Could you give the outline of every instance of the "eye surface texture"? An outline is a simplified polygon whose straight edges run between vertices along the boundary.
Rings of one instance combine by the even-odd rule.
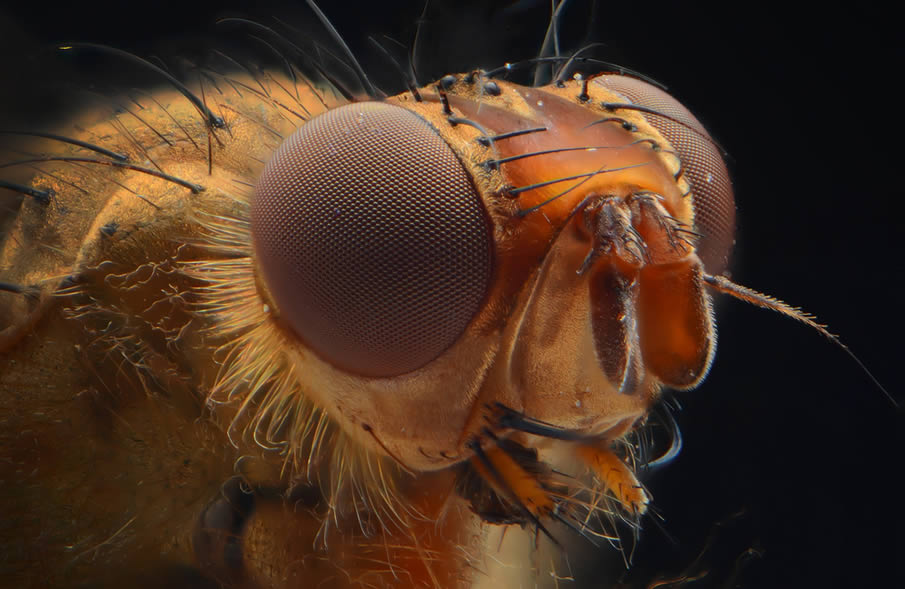
[[[596,78],[606,87],[625,97],[627,101],[652,110],[662,114],[645,113],[648,122],[659,131],[676,150],[681,160],[685,175],[692,187],[695,209],[695,228],[702,236],[697,245],[697,252],[708,272],[715,275],[723,272],[728,266],[735,235],[735,201],[729,174],[718,147],[703,126],[689,110],[665,91],[641,80],[621,75],[606,75]]]
[[[492,276],[493,244],[489,217],[470,176],[456,154],[426,121],[404,108],[382,103],[364,102],[339,107],[307,122],[282,144],[266,166],[256,186],[251,219],[255,252],[266,284],[282,318],[310,349],[334,366],[359,376],[388,377],[410,372],[431,361],[455,343],[484,301]]]

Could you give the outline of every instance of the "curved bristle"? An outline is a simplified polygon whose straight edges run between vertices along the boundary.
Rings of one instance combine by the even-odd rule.
[[[67,51],[75,49],[89,49],[116,56],[151,71],[165,79],[194,105],[204,116],[205,123],[215,128],[221,128],[225,125],[223,119],[212,112],[199,97],[194,94],[181,82],[169,73],[148,61],[128,52],[115,48],[99,44],[87,43],[70,43],[57,48],[62,51]]]

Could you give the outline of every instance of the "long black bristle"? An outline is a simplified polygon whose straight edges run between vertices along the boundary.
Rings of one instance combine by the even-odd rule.
[[[226,75],[220,72],[215,72],[219,75],[223,76],[226,81],[238,92],[237,85],[262,99],[270,102],[275,106],[304,121],[310,118],[294,110],[268,94],[254,88],[236,79],[233,79]],[[271,128],[267,127],[270,131],[279,136],[279,132]]]
[[[84,141],[60,135],[50,133],[30,131],[0,130],[0,134],[27,136],[39,137],[53,140],[81,147],[112,158],[118,161],[127,162],[128,158],[126,155],[118,153]]]
[[[135,90],[144,95],[156,104],[156,106],[162,110],[167,116],[182,132],[191,143],[198,149],[200,149],[194,139],[184,126],[181,123],[178,118],[173,115],[152,93],[137,89]]]
[[[580,179],[585,179],[605,173],[614,172],[646,165],[648,163],[641,163],[624,166],[616,168],[602,168],[593,172],[588,172],[541,182],[521,187],[514,187],[509,190],[510,194],[516,195],[528,191],[566,181]]]
[[[613,72],[623,75],[629,75],[647,82],[664,90],[667,89],[665,85],[639,72],[614,63],[593,58],[578,57],[573,60],[578,63],[585,63],[606,68],[609,68],[609,72]],[[540,62],[548,62],[552,63],[561,62],[570,59],[570,57],[560,56],[553,57],[543,57],[533,58],[505,64],[496,68],[483,72],[486,77],[491,78],[520,67],[531,65]]]
[[[28,186],[0,179],[0,188],[4,188],[24,194],[33,198],[42,205],[48,205],[55,194],[53,190],[41,190]]]
[[[313,0],[306,0],[307,3],[321,22],[349,59],[357,76],[364,86],[369,96],[374,97],[382,97],[383,93],[379,92],[373,85],[365,73],[362,67],[342,37],[323,12]]]
[[[298,83],[294,68],[284,54],[272,44],[266,40],[256,35],[249,35],[252,39],[257,41],[266,47],[275,55],[279,58],[284,68],[288,78],[291,80],[293,88],[295,89],[295,97],[297,101],[302,100],[298,94]]]
[[[514,131],[509,132],[493,136],[486,137],[482,137],[481,140],[486,141],[487,146],[492,142],[496,142],[502,140],[528,134],[546,131],[549,130],[545,127],[535,127],[532,128]]]
[[[600,124],[614,122],[620,124],[626,131],[635,132],[638,130],[636,125],[621,117],[610,116],[612,117],[607,117],[596,120],[582,128],[585,129]]]
[[[255,21],[241,18],[232,17],[219,20],[217,24],[232,23],[239,23],[257,29],[270,35],[279,42],[281,46],[290,50],[302,58],[304,62],[314,68],[318,74],[348,101],[354,101],[354,94],[333,76],[329,72],[320,61],[307,51],[303,49],[272,28]],[[324,101],[309,82],[304,74],[301,78],[311,89],[325,107]],[[336,57],[341,65],[348,68],[348,64]],[[289,26],[278,19],[276,20],[291,30],[294,30]],[[318,45],[314,44],[315,49],[321,49]]]
[[[601,102],[600,106],[607,110],[633,110],[661,117],[671,121],[691,131],[707,141],[715,147],[724,155],[728,155],[727,150],[714,140],[710,135],[695,128],[682,121],[655,109],[645,106],[628,103],[617,103]]]
[[[217,23],[218,25],[235,23],[257,29],[271,36],[283,46],[291,49],[297,52],[301,52],[301,49],[272,28],[252,20],[235,17],[218,19]],[[297,77],[294,68],[282,51],[264,39],[255,35],[250,35],[251,38],[261,43],[281,59],[296,90],[296,99],[300,101],[300,98],[297,93]]]
[[[560,13],[569,0],[560,0],[559,4],[551,3],[551,9],[550,21],[548,24],[538,57],[547,57],[551,50],[554,57],[560,57],[559,36],[559,19]],[[535,67],[533,86],[541,86],[541,62],[536,62]]]
[[[488,137],[488,131],[482,126],[478,123],[470,119],[459,117],[452,116],[448,116],[447,121],[453,125],[462,124],[473,127],[477,130],[483,134],[479,139]]]
[[[26,286],[5,282],[0,282],[0,291],[23,295],[30,298],[35,298],[40,293],[40,289],[34,286]]]
[[[482,166],[493,168],[503,164],[528,158],[558,153],[565,152],[594,150],[613,149],[624,149],[634,145],[638,142],[633,142],[628,144],[620,146],[592,146],[570,147],[558,148],[540,151],[524,153],[504,158],[489,160],[482,162]]]
[[[430,0],[425,0],[424,7],[420,16],[416,22],[416,28],[409,55],[409,70],[410,68],[412,78],[416,85],[419,85],[418,81],[417,52],[421,36],[422,28],[426,22]]]
[[[417,102],[422,102],[423,99],[418,90],[417,84],[411,76],[407,74],[401,65],[391,54],[388,49],[373,37],[369,36],[368,41],[381,53],[400,75],[409,91]]]
[[[574,61],[580,58],[580,54],[595,47],[604,46],[604,43],[596,42],[584,46],[573,52],[569,57],[558,69],[551,83],[552,84],[558,84],[564,81],[564,78],[569,68]]]
[[[21,160],[0,164],[0,168],[13,167],[11,166],[45,162],[63,162],[96,164],[131,170],[157,177],[184,187],[189,189],[195,194],[199,193],[205,190],[204,186],[187,181],[172,175],[168,174],[149,168],[125,162],[102,160],[98,160],[86,157],[64,156],[55,156],[53,157],[44,157]]]
[[[576,431],[567,430],[545,422],[528,417],[522,413],[497,402],[493,407],[499,411],[498,424],[503,427],[543,437],[568,441],[582,441],[588,437]]]
[[[193,93],[182,83],[169,73],[145,59],[125,51],[104,45],[89,43],[71,43],[59,46],[59,50],[82,49],[90,49],[113,55],[150,70],[163,77],[170,83],[198,109],[204,115],[206,123],[215,128],[222,128],[225,124],[222,118],[217,116]]]

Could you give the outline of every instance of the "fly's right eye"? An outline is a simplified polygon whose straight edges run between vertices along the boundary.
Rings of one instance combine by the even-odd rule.
[[[338,107],[307,122],[283,143],[267,164],[254,192],[251,221],[256,260],[280,317],[309,348],[331,364],[353,374],[374,377],[390,377],[415,370],[439,356],[456,341],[479,310],[489,290],[493,265],[493,242],[490,220],[479,193],[457,154],[423,118],[403,108],[385,103],[365,102]]]

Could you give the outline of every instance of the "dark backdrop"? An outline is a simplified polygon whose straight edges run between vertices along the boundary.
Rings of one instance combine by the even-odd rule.
[[[896,203],[903,199],[903,127],[898,93],[892,91],[904,61],[902,37],[890,15],[866,4],[808,9],[788,3],[599,3],[576,0],[564,16],[563,45],[571,48],[590,40],[607,43],[597,55],[644,72],[661,81],[694,111],[728,150],[737,194],[740,233],[733,268],[735,280],[804,307],[829,324],[899,399],[904,397],[898,370],[903,350],[901,217]],[[676,574],[693,561],[712,534],[716,539],[698,567],[714,571],[694,587],[721,587],[730,580],[737,556],[750,547],[760,552],[736,578],[739,587],[905,587],[901,523],[903,420],[849,358],[815,333],[788,320],[729,300],[719,303],[719,349],[710,377],[700,389],[678,395],[685,446],[679,459],[648,478],[666,533],[649,524],[625,582],[641,588],[658,573]],[[51,8],[44,3],[20,3],[0,8],[2,123],[19,125],[20,112],[40,116],[68,107],[65,93],[36,93],[40,79],[57,74],[26,59],[48,43],[69,40],[102,42],[145,55],[191,54],[211,43],[230,42],[211,25],[217,16],[239,13],[270,24],[276,15],[303,27],[313,20],[307,8],[241,3],[168,3],[158,9],[104,1]],[[547,22],[548,2],[487,3],[434,0],[429,11],[419,69],[425,77],[531,57],[537,50]],[[390,69],[364,41],[366,34],[387,34],[408,45],[423,4],[397,1],[359,5],[324,1],[323,7],[367,67],[385,85],[394,79]]]

